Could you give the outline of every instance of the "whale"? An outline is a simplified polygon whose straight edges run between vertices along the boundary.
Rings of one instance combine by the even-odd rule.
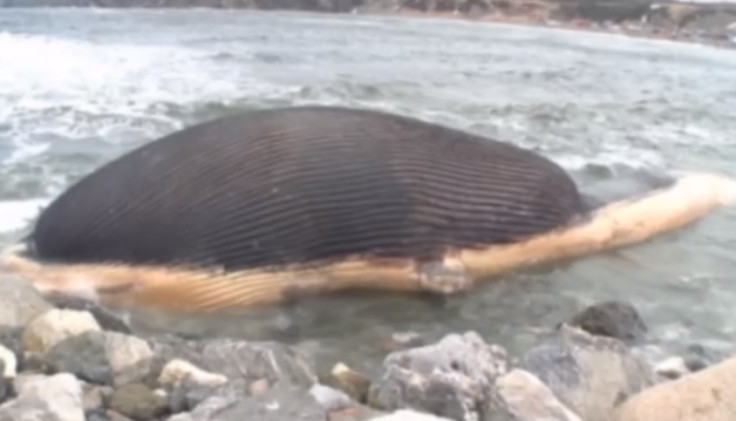
[[[678,174],[673,181],[643,193],[607,202],[590,202],[562,166],[539,153],[505,142],[413,117],[377,110],[333,106],[309,105],[252,110],[205,121],[165,135],[125,153],[74,182],[41,211],[28,234],[3,251],[2,269],[25,276],[40,292],[82,297],[118,307],[143,306],[190,312],[210,312],[228,308],[273,305],[316,294],[368,290],[392,293],[427,293],[445,296],[472,292],[477,285],[515,271],[556,262],[578,259],[608,250],[640,244],[665,233],[679,230],[736,201],[736,182],[724,174],[692,171]]]

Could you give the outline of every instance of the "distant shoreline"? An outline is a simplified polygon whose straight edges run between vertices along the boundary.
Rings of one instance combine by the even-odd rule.
[[[481,23],[495,23],[538,28],[561,29],[582,32],[625,36],[630,38],[668,41],[678,43],[701,45],[732,50],[736,50],[736,40],[732,41],[708,39],[702,39],[690,36],[676,36],[666,33],[655,33],[644,28],[634,29],[627,29],[625,24],[619,26],[619,30],[614,30],[592,22],[586,24],[582,22],[578,23],[571,21],[539,22],[524,16],[485,15],[477,17],[472,17],[451,13],[430,13],[418,11],[405,10],[396,12],[367,12],[363,15],[377,15],[413,17],[471,21]]]
[[[632,22],[608,26],[594,21],[576,20],[543,21],[526,15],[485,14],[473,16],[451,12],[426,12],[418,10],[406,9],[396,11],[387,9],[373,9],[363,10],[356,13],[346,12],[333,12],[303,9],[268,9],[245,7],[220,7],[212,5],[190,6],[140,6],[124,7],[118,6],[54,5],[32,6],[0,5],[0,9],[93,9],[138,10],[182,10],[191,9],[226,10],[248,10],[262,12],[277,13],[290,12],[340,16],[349,15],[400,17],[423,19],[437,19],[451,21],[463,21],[481,23],[491,23],[538,28],[560,29],[588,33],[619,35],[635,39],[656,40],[695,45],[700,45],[730,50],[736,50],[736,40],[705,38],[682,34],[677,35],[663,29],[658,32],[653,28],[647,28]]]

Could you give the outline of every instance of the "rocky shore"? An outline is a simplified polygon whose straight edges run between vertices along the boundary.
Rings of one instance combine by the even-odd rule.
[[[303,11],[333,13],[380,14],[438,17],[557,27],[600,32],[619,33],[632,36],[702,43],[725,47],[736,47],[736,3],[663,0],[480,0],[0,0],[0,7],[92,7],[115,8],[179,8],[192,7]]]
[[[111,420],[222,421],[252,419],[267,421],[530,421],[534,420],[585,421],[715,421],[736,419],[736,358],[715,358],[697,346],[655,364],[642,356],[640,345],[645,342],[648,328],[635,309],[623,302],[600,302],[558,325],[552,334],[521,355],[510,355],[504,348],[471,331],[448,334],[436,343],[421,344],[401,339],[374,372],[359,373],[337,360],[331,372],[319,373],[310,354],[277,341],[248,341],[225,338],[186,339],[172,335],[141,335],[104,308],[75,300],[45,300],[23,278],[2,276],[0,286],[0,420],[98,421]]]

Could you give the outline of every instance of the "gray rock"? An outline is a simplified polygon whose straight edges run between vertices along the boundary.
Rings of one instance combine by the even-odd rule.
[[[100,386],[86,383],[82,383],[82,398],[83,408],[86,413],[94,412],[103,409],[105,406],[105,399],[107,392]]]
[[[617,339],[599,336],[593,336],[582,330],[563,325],[556,336],[530,350],[522,359],[521,367],[535,375],[551,389],[561,402],[587,421],[609,421],[614,407],[630,396],[653,384],[651,373],[640,361],[633,357],[625,345]]]
[[[11,394],[12,385],[8,378],[4,377],[5,376],[0,376],[0,403],[4,402],[6,398]],[[4,362],[0,359],[0,371],[4,371]]]
[[[302,421],[323,421],[327,418],[326,412],[312,396],[301,388],[289,385],[282,385],[271,389],[263,395],[250,397],[227,408],[218,415],[218,421],[239,421],[245,419],[256,419],[260,421],[281,421],[285,420]]]
[[[567,324],[570,326],[577,327],[593,335],[610,337],[625,341],[631,341],[639,339],[645,335],[647,331],[646,325],[637,311],[633,306],[627,303],[616,301],[607,301],[592,305],[576,315]]]
[[[507,358],[505,350],[497,346],[487,344],[475,331],[462,334],[449,334],[437,343],[392,353],[384,360],[380,374],[371,385],[369,401],[375,407],[389,411],[410,408],[420,411],[457,420],[491,420],[491,414],[495,413],[497,398],[493,396],[493,388],[496,378],[506,372]]]
[[[25,326],[32,320],[52,308],[51,304],[47,302],[26,278],[18,276],[4,274],[0,276],[0,326],[7,327],[16,327]]]
[[[582,421],[579,417],[559,401],[544,383],[532,374],[523,370],[515,369],[497,379],[496,385],[498,392],[505,406],[505,410],[512,419],[520,421]]]
[[[28,420],[53,421],[85,421],[85,416],[82,404],[82,391],[79,381],[70,374],[64,373],[51,376],[35,375],[19,376],[16,380],[16,386],[17,398],[0,406],[0,421],[24,421]]]
[[[313,361],[297,349],[285,344],[274,342],[252,342],[227,339],[218,339],[190,341],[172,337],[158,337],[149,339],[155,356],[153,371],[159,373],[168,362],[174,359],[183,359],[209,372],[225,375],[232,380],[242,379],[248,383],[264,378],[271,384],[286,383],[308,388],[317,382]]]
[[[63,340],[50,349],[46,357],[46,362],[51,369],[58,372],[70,372],[87,381],[99,384],[110,384],[118,386],[141,381],[150,374],[153,358],[153,352],[146,341],[136,337],[116,332],[108,332],[90,331]]]
[[[53,347],[60,342],[66,339],[88,331],[100,331],[101,329],[99,325],[90,313],[71,310],[52,309],[33,319],[28,325],[24,331],[22,337],[22,344],[25,352],[43,356]]]
[[[296,421],[326,421],[327,413],[313,397],[301,387],[282,383],[270,389],[262,395],[252,396],[245,398],[212,396],[200,404],[191,412],[179,414],[170,417],[167,421],[239,421],[244,420],[277,421],[291,420]]]
[[[355,402],[345,392],[320,384],[315,384],[310,388],[309,392],[316,401],[328,412],[338,411],[353,406]]]
[[[402,410],[398,410],[393,413],[377,417],[370,420],[373,421],[453,421],[453,420],[446,418],[433,415],[425,413],[417,412],[413,410],[408,410],[404,409]]]
[[[115,390],[110,399],[109,407],[113,410],[138,421],[148,421],[157,418],[166,414],[168,410],[167,400],[165,396],[152,390],[144,384],[136,383],[123,385]]]

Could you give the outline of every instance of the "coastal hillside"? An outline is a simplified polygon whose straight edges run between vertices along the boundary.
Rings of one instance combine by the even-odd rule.
[[[175,8],[199,7],[305,11],[332,13],[361,13],[429,15],[552,25],[563,25],[581,28],[623,32],[641,35],[715,42],[730,44],[736,41],[736,2],[730,0],[712,2],[692,1],[614,0],[0,0],[0,7],[56,7]]]

